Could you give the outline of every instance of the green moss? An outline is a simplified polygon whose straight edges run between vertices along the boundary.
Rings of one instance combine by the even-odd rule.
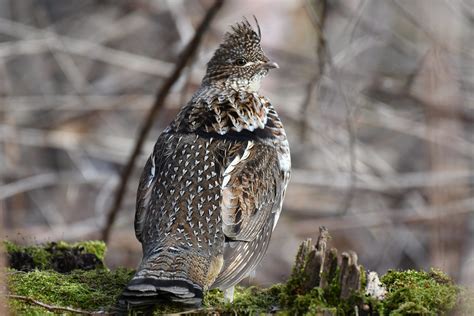
[[[20,251],[21,247],[17,245],[10,241],[6,240],[3,241],[3,242],[5,249],[6,252],[9,253]]]
[[[44,246],[47,249],[53,247],[55,247],[60,250],[64,250],[77,249],[83,253],[94,254],[99,260],[103,261],[105,258],[106,250],[106,246],[103,241],[95,240],[90,241],[83,241],[72,243],[67,243],[62,241],[55,243],[49,243]]]
[[[325,289],[324,294],[325,299],[328,304],[329,305],[333,306],[337,306],[340,302],[341,286],[339,282],[338,283],[340,276],[340,270],[341,269],[337,268],[335,275],[333,279],[329,281],[328,287]]]
[[[439,271],[424,272],[408,270],[409,271],[389,271],[382,279],[388,290],[387,298],[381,302],[365,296],[362,291],[355,292],[348,300],[339,300],[340,289],[333,280],[326,290],[316,287],[304,293],[298,293],[290,297],[288,293],[288,284],[279,284],[266,289],[254,287],[244,288],[237,286],[233,304],[224,303],[223,293],[217,289],[206,293],[204,300],[205,309],[200,310],[201,313],[216,311],[223,313],[236,313],[240,315],[251,315],[262,314],[276,310],[289,315],[311,315],[329,312],[333,314],[353,314],[355,304],[361,307],[365,304],[378,314],[403,315],[412,313],[425,314],[446,314],[452,309],[458,300],[458,293],[463,293],[462,300],[466,307],[458,308],[462,315],[468,315],[474,301],[470,299],[472,292],[459,290],[446,275]],[[77,270],[65,275],[54,271],[36,271],[27,272],[9,271],[9,286],[12,294],[26,296],[51,305],[66,306],[92,311],[106,310],[115,303],[116,299],[133,274],[133,270],[121,269],[112,272],[105,269],[87,271]],[[22,301],[12,300],[10,305],[14,313],[30,315],[42,315],[46,312],[41,308]],[[182,310],[179,306],[160,306],[156,313],[175,312]]]
[[[129,269],[119,269],[115,271],[109,271],[105,269],[97,269],[88,271],[76,270],[68,274],[63,274],[53,271],[41,271],[37,270],[29,272],[17,272],[9,274],[8,283],[11,294],[26,296],[45,303],[58,306],[68,306],[88,310],[92,310],[107,309],[114,304],[116,299],[133,275],[133,271]],[[22,314],[26,312],[33,313],[38,307],[32,309],[29,303],[17,301],[10,305],[18,314]]]
[[[319,313],[323,310],[333,309],[339,314],[350,314],[354,312],[354,306],[365,307],[379,314],[386,314],[401,315],[413,313],[424,314],[444,314],[453,309],[457,299],[458,289],[447,275],[438,270],[432,270],[428,272],[408,270],[400,272],[390,271],[382,278],[382,282],[387,286],[388,293],[386,299],[380,301],[365,295],[364,291],[366,284],[366,272],[361,266],[361,290],[353,292],[347,300],[340,299],[341,290],[339,280],[340,271],[338,269],[333,278],[328,281],[328,285],[325,289],[315,288],[308,291],[303,287],[307,279],[300,264],[295,266],[291,276],[282,291],[281,298],[281,306],[291,314]]]
[[[387,287],[387,294],[383,302],[384,307],[387,311],[391,311],[394,315],[410,313],[435,314],[445,314],[455,306],[459,290],[453,283],[446,274],[438,270],[433,269],[429,272],[409,270],[405,271],[390,271],[381,278],[381,282]]]
[[[274,311],[284,315],[313,315],[322,314],[337,315],[354,314],[354,305],[373,314],[385,315],[426,314],[448,314],[454,310],[460,315],[470,315],[474,304],[471,291],[458,288],[447,275],[438,270],[425,271],[390,271],[380,279],[388,291],[385,299],[381,301],[365,296],[366,275],[365,270],[361,267],[362,290],[354,291],[347,300],[341,300],[340,273],[339,267],[331,272],[325,288],[308,288],[308,277],[305,273],[305,266],[311,251],[299,251],[299,258],[287,283],[275,285],[265,289],[254,287],[245,288],[236,287],[233,304],[226,303],[222,292],[218,290],[208,291],[204,297],[204,308],[194,311],[199,314],[215,313],[226,314],[251,315],[265,314]],[[57,263],[57,259],[67,253],[84,253],[91,254],[103,261],[106,249],[102,242],[91,241],[69,244],[63,242],[51,243],[42,246],[22,247],[6,241],[5,245],[9,254],[13,253],[26,255],[33,262],[34,270],[27,272],[8,270],[8,284],[12,294],[24,296],[52,305],[76,308],[90,311],[107,310],[114,305],[118,296],[133,275],[133,270],[121,269],[112,272],[104,268],[89,270],[75,270],[66,274],[47,269]],[[10,305],[13,314],[30,315],[49,315],[46,310],[30,303],[12,299]],[[155,311],[156,316],[163,313],[182,312],[183,308],[178,305],[160,305]]]
[[[208,308],[214,307],[225,306],[224,297],[224,295],[222,291],[218,289],[213,289],[206,292],[206,293],[203,300],[203,306],[206,307],[210,307]]]
[[[365,268],[361,265],[359,265],[360,271],[360,277],[361,285],[361,289],[365,289],[367,285],[367,274]]]
[[[323,308],[327,307],[327,304],[324,298],[324,291],[320,288],[312,288],[308,293],[296,295],[293,299],[291,303],[283,306],[286,311],[290,314],[303,315],[312,311],[319,311]]]
[[[188,312],[192,315],[202,315],[207,314],[207,308],[201,308],[195,309],[197,308],[183,306],[178,303],[173,303],[169,303],[156,305],[150,310],[146,308],[141,310],[136,310],[130,315],[147,315],[147,313],[153,312],[153,315],[159,316],[164,315],[168,315],[173,314],[178,315],[182,313]]]
[[[261,288],[253,286],[248,288],[240,287],[235,287],[234,299],[233,303],[228,303],[224,302],[224,296],[222,291],[216,289],[207,292],[205,295],[203,304],[207,309],[217,311],[224,313],[243,315],[252,315],[265,314],[275,310],[279,309],[280,296],[285,285],[280,284],[276,284],[269,288]]]
[[[13,243],[9,241],[4,241],[4,244],[6,251],[10,256],[16,254],[22,253],[30,256],[33,262],[34,266],[39,269],[44,269],[48,267],[51,257],[51,253],[47,251],[44,246],[20,246]]]
[[[239,314],[250,315],[254,315],[262,313],[267,313],[279,306],[280,295],[283,287],[280,283],[269,288],[263,289],[256,287],[252,287],[246,288],[238,287],[236,292],[234,296],[234,301],[231,305],[231,310],[235,310]]]
[[[425,307],[416,303],[412,302],[406,302],[401,304],[398,308],[390,312],[390,315],[393,316],[414,315],[436,315],[435,313],[431,312]]]
[[[18,300],[13,299],[9,301],[9,307],[12,315],[18,315],[31,316],[50,315],[58,315],[43,308],[38,306],[28,305],[29,304],[19,300]]]
[[[301,249],[297,256],[302,256],[304,264],[296,264],[293,268],[291,276],[281,291],[280,300],[281,307],[291,315],[295,314],[302,315],[309,315],[329,313],[330,314],[348,314],[352,313],[355,305],[359,305],[364,302],[365,296],[362,291],[355,292],[348,300],[341,300],[340,296],[341,292],[341,286],[339,281],[340,275],[340,271],[338,267],[331,277],[328,281],[328,286],[323,289],[316,287],[308,291],[304,288],[308,277],[304,272],[304,268],[309,258],[309,252],[305,255]]]
[[[305,264],[306,266],[309,256],[308,249],[307,245],[312,242],[309,240],[300,245],[300,247],[296,256],[295,263],[293,266],[291,275],[283,289],[280,295],[280,301],[281,305],[286,307],[290,306],[294,303],[294,299],[300,295],[304,295],[306,291],[304,285],[307,281],[307,276],[304,272]]]
[[[25,271],[30,271],[35,269],[44,270],[52,269],[61,272],[69,272],[75,269],[82,269],[86,270],[104,266],[103,261],[105,257],[106,249],[105,243],[101,241],[87,241],[72,243],[67,243],[63,241],[57,242],[52,242],[40,245],[28,246],[20,246],[8,241],[3,242],[8,255],[10,266],[18,270]]]

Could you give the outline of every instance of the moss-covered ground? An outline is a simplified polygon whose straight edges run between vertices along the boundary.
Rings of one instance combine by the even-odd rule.
[[[455,312],[459,315],[470,315],[470,309],[474,304],[471,293],[457,286],[440,270],[422,271],[390,271],[380,278],[387,289],[387,295],[383,301],[378,301],[365,295],[362,291],[356,291],[346,300],[340,300],[340,287],[337,282],[339,270],[324,290],[317,287],[308,290],[304,289],[305,277],[295,270],[286,284],[279,284],[263,289],[255,287],[237,287],[232,304],[225,302],[222,292],[218,290],[212,290],[207,293],[203,302],[204,307],[193,312],[200,314],[256,315],[270,313],[285,315],[354,315],[356,305],[360,315],[405,315],[409,314],[428,315],[450,315]],[[106,246],[98,241],[74,244],[59,243],[45,245],[41,247],[20,247],[8,242],[6,246],[10,260],[12,254],[27,253],[34,264],[33,268],[20,270],[11,268],[6,272],[10,294],[29,298],[53,306],[69,307],[86,311],[109,311],[124,287],[133,274],[133,270],[127,269],[109,270],[102,264]],[[100,260],[101,264],[90,270],[75,269],[66,273],[58,272],[54,263],[62,253],[56,247],[72,253],[92,254]],[[20,315],[45,315],[54,313],[31,302],[12,298],[8,302],[12,313]],[[177,307],[161,307],[154,313],[179,312]],[[57,250],[51,251],[52,247]]]
[[[122,290],[133,275],[133,270],[127,269],[119,269],[114,271],[110,271],[106,269],[96,269],[87,271],[81,270],[76,270],[65,274],[50,270],[34,270],[29,272],[25,272],[10,270],[8,273],[8,285],[12,294],[29,297],[41,302],[51,305],[77,308],[91,311],[106,310],[111,306]],[[14,310],[20,314],[30,314],[31,303],[15,300],[11,300],[11,304]]]
[[[67,243],[62,241],[58,242],[52,242],[38,246],[20,246],[6,240],[4,245],[8,255],[8,259],[10,267],[16,270],[23,271],[30,271],[35,269],[44,270],[54,270],[60,272],[69,272],[77,269],[84,270],[89,270],[104,267],[103,261],[105,257],[106,247],[104,243],[100,241],[86,241],[74,243]]]

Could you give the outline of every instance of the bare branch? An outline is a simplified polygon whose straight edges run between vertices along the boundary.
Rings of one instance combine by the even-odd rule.
[[[474,184],[474,180],[468,169],[463,170],[459,170],[432,172],[417,172],[388,175],[383,174],[379,176],[375,176],[368,174],[357,173],[357,183],[353,188],[357,190],[364,190],[376,192],[388,192],[398,190],[404,190],[418,188],[427,188],[437,186],[441,186],[445,187],[452,186],[459,184],[469,183]],[[347,178],[347,173],[339,173],[331,172],[330,175],[317,171],[313,171],[302,169],[292,169],[292,183],[295,185],[318,186],[336,189],[347,189],[348,185]]]
[[[30,297],[23,296],[17,295],[9,294],[5,296],[10,299],[20,300],[29,303],[39,306],[46,309],[47,310],[53,312],[66,312],[75,314],[86,315],[110,315],[110,313],[103,311],[96,311],[92,312],[86,311],[80,309],[76,309],[68,307],[64,307],[52,305],[47,304],[34,299]]]
[[[52,49],[63,52],[87,57],[107,63],[123,67],[132,70],[158,76],[166,76],[174,66],[170,63],[131,53],[107,47],[101,44],[59,35],[51,31],[47,31],[8,20],[0,18],[0,32],[20,38],[20,41],[2,43],[0,46],[0,57],[4,58],[11,55],[22,54],[35,54],[51,50]]]
[[[308,83],[306,89],[306,93],[300,108],[300,119],[301,123],[300,130],[300,137],[302,142],[305,141],[308,122],[307,113],[313,97],[315,89],[319,84],[322,76],[324,74],[326,62],[326,54],[328,51],[326,45],[326,40],[324,34],[325,23],[328,12],[327,0],[322,1],[315,1],[313,6],[314,12],[314,18],[312,13],[311,15],[313,24],[315,25],[317,33],[317,48],[316,52],[318,61],[316,71]]]

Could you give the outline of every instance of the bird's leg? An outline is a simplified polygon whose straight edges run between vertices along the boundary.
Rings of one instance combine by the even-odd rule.
[[[224,301],[227,303],[232,303],[234,298],[234,286],[233,286],[224,290]]]
[[[256,276],[256,270],[254,270],[250,272],[248,276],[249,280],[248,278],[250,284],[252,284]]]

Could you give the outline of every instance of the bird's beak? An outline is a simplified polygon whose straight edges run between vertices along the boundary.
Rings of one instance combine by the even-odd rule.
[[[268,70],[271,69],[278,69],[279,67],[277,63],[273,62],[267,62],[263,64],[263,68]]]

